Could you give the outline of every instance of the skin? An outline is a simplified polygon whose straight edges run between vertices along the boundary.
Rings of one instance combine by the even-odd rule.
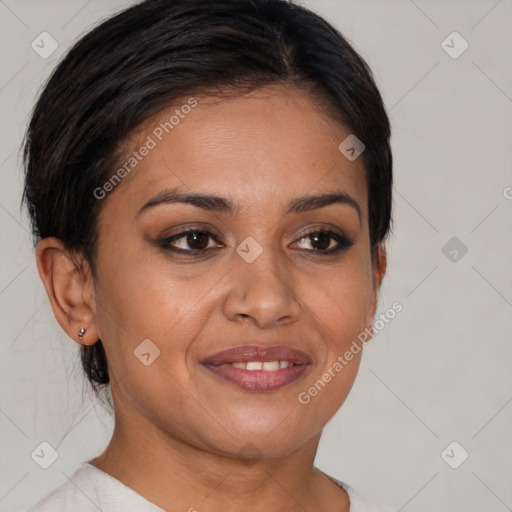
[[[348,349],[359,333],[373,324],[379,288],[386,270],[386,255],[383,246],[373,261],[370,255],[367,194],[362,157],[350,162],[337,148],[351,130],[325,116],[305,94],[285,86],[271,86],[237,98],[198,98],[198,104],[133,170],[103,202],[99,220],[99,245],[95,278],[79,255],[70,254],[58,238],[46,238],[37,245],[37,266],[59,324],[76,342],[91,345],[100,337],[107,353],[115,411],[115,429],[109,446],[92,463],[166,510],[222,511],[228,502],[233,511],[349,511],[348,495],[313,466],[322,428],[341,406],[352,387],[359,365],[362,350],[306,405],[299,403],[298,394],[308,389]],[[300,379],[275,391],[247,391],[211,375],[199,363],[220,350],[250,343],[265,345],[285,344],[307,352],[314,362]],[[241,204],[235,215],[207,211],[183,202],[156,206],[136,216],[139,209],[162,190],[177,187],[182,191],[218,195]],[[342,190],[359,204],[361,217],[349,204],[335,204],[299,214],[284,215],[286,205],[298,196],[333,192]],[[173,243],[184,250],[207,246],[212,248],[207,256],[178,255],[158,246],[158,240],[186,231],[189,225],[216,234],[216,239],[190,246],[185,237]],[[344,233],[354,244],[333,256],[321,256],[314,248],[337,247],[336,239],[328,238],[324,247],[305,235],[321,228]],[[249,235],[264,249],[256,260],[249,264],[234,250]],[[148,338],[160,349],[160,355],[147,367],[134,354],[135,348]],[[132,151],[140,147],[158,123],[169,118],[169,112],[149,121],[129,142]],[[257,450],[256,460],[248,461],[243,454]],[[87,328],[81,341],[76,335],[81,327]]]

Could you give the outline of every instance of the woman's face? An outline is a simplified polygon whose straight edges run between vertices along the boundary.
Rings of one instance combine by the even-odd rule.
[[[95,325],[106,349],[117,421],[130,418],[134,425],[151,424],[158,431],[204,450],[227,455],[240,453],[248,443],[264,455],[276,457],[289,454],[319,432],[345,400],[358,370],[361,351],[339,371],[332,371],[338,356],[342,357],[363,330],[371,325],[385,264],[383,252],[373,269],[370,258],[367,193],[362,157],[351,161],[337,147],[350,134],[350,130],[322,116],[304,94],[282,87],[265,88],[249,95],[230,99],[196,98],[197,106],[181,109],[173,106],[172,111],[150,120],[132,141],[126,157],[138,159],[124,179],[103,201],[99,224],[97,275],[94,285]],[[307,404],[304,395],[330,369],[330,382],[325,382]],[[196,199],[195,204],[173,200],[173,194],[212,196],[211,199]],[[304,197],[340,194],[337,201],[312,201]],[[179,122],[162,127],[176,109],[180,110]],[[213,359],[221,351],[247,346],[253,347]],[[273,360],[287,361],[277,368]],[[187,230],[195,231],[188,235],[177,236]],[[275,352],[264,349],[279,347]]]

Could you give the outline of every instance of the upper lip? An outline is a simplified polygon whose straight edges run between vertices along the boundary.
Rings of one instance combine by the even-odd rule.
[[[307,353],[297,349],[282,345],[267,346],[249,345],[235,347],[218,352],[204,360],[202,364],[218,365],[226,363],[255,361],[264,362],[280,360],[287,361],[297,364],[307,364],[311,363],[311,359]]]

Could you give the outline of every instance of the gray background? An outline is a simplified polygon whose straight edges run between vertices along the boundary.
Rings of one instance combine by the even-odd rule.
[[[508,0],[441,1],[413,0],[369,1],[311,0],[303,2],[341,29],[371,66],[391,117],[395,163],[394,234],[389,244],[389,267],[381,295],[380,313],[399,300],[404,308],[366,348],[360,373],[345,404],[325,429],[316,462],[321,469],[351,485],[368,498],[402,512],[463,511],[501,512],[512,509],[512,445],[510,438],[512,419],[512,350],[510,322],[512,310],[512,185],[512,75],[510,57],[512,53],[512,2]],[[77,37],[104,17],[131,3],[119,1],[54,1],[0,0],[1,38],[0,102],[1,110],[0,160],[2,185],[0,191],[1,255],[0,277],[1,337],[1,458],[0,511],[12,511],[27,507],[64,481],[84,461],[102,452],[110,437],[113,421],[90,396],[80,369],[77,344],[66,337],[55,320],[37,271],[25,212],[20,213],[22,174],[17,155],[30,110],[38,91],[55,64]],[[45,471],[30,456],[43,440],[58,450],[59,458]],[[42,59],[31,47],[31,42],[45,30],[60,44],[50,58]],[[450,57],[440,44],[455,30],[470,44],[458,58]],[[470,457],[455,470],[440,455],[453,440],[460,444],[444,456],[453,466],[460,463],[463,448]],[[460,39],[447,39],[452,54],[462,48]],[[443,247],[455,236],[455,246]]]

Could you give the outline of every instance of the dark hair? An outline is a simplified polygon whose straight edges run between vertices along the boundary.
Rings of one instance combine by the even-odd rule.
[[[149,0],[133,6],[108,19],[81,38],[54,70],[37,102],[27,131],[24,148],[25,182],[23,197],[30,215],[34,241],[51,236],[60,238],[69,250],[84,255],[94,277],[97,246],[97,221],[101,203],[92,192],[106,182],[118,164],[123,144],[143,122],[181,98],[203,93],[244,93],[266,85],[286,84],[308,92],[334,118],[347,125],[364,144],[363,160],[367,179],[370,241],[373,256],[391,228],[392,162],[389,121],[380,95],[367,65],[341,34],[323,19],[309,10],[285,0]],[[99,339],[93,346],[81,346],[81,360],[86,375],[96,393],[110,381],[103,344]]]

